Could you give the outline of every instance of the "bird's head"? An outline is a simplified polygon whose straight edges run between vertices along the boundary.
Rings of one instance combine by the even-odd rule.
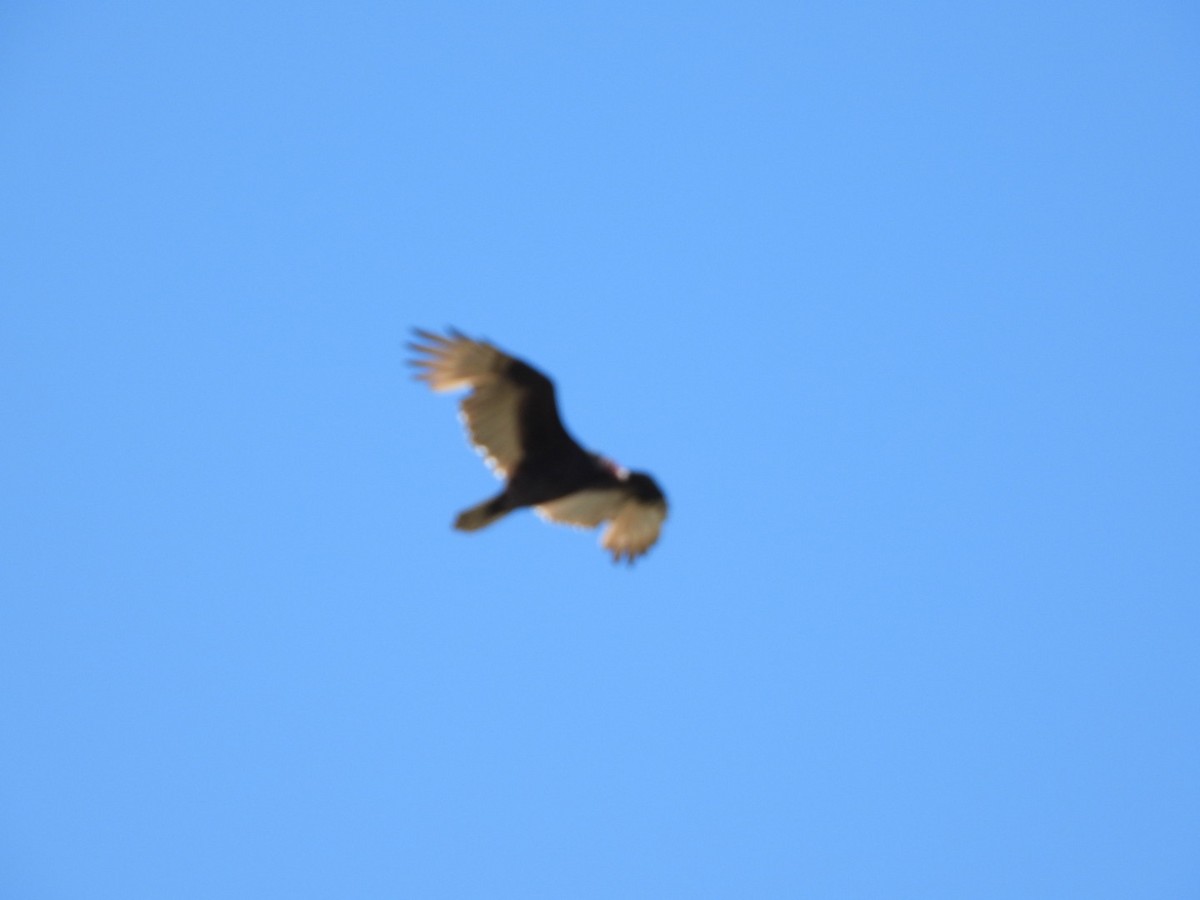
[[[630,470],[622,466],[612,459],[596,454],[595,458],[600,467],[617,479],[621,481],[626,481],[630,476]]]

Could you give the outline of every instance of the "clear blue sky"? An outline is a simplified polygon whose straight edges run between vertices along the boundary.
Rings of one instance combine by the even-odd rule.
[[[1178,898],[1200,894],[1200,16],[1186,2],[1008,3],[7,3],[0,12],[0,527],[0,894],[13,900],[76,898]],[[658,477],[673,503],[662,543],[634,569],[614,568],[588,535],[519,515],[474,536],[451,531],[453,514],[496,489],[456,423],[454,402],[409,380],[403,345],[409,326],[455,327],[489,338],[554,375],[568,425],[585,444]]]

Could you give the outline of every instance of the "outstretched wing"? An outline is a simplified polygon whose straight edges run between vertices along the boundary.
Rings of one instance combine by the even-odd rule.
[[[509,478],[523,458],[557,451],[574,443],[563,427],[557,410],[553,382],[533,367],[485,342],[473,340],[452,329],[444,336],[414,328],[419,340],[408,345],[418,355],[409,362],[420,370],[416,377],[438,392],[469,388],[472,392],[461,402],[460,409],[471,443],[479,450],[494,473],[503,478]]]
[[[627,480],[620,480],[609,486],[587,489],[536,507],[537,512],[544,518],[553,522],[592,529],[604,522],[610,523],[601,536],[601,547],[612,553],[614,563],[624,559],[629,562],[644,554],[656,543],[667,514],[667,500],[651,478],[636,472]]]

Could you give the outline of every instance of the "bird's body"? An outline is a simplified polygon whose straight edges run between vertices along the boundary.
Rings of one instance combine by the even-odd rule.
[[[459,514],[454,527],[468,532],[484,528],[513,510],[532,506],[547,520],[590,528],[609,521],[601,542],[615,560],[632,560],[648,551],[657,539],[667,511],[665,495],[649,475],[629,471],[582,447],[568,434],[559,416],[553,383],[537,369],[491,345],[450,330],[448,337],[417,330],[421,342],[409,345],[419,355],[411,362],[421,370],[417,377],[437,391],[471,388],[461,404],[461,415],[473,445],[484,455],[488,466],[507,483],[501,493]]]

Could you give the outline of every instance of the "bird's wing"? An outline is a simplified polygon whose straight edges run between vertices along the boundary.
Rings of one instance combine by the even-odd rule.
[[[650,498],[639,496],[623,484],[610,487],[583,490],[535,508],[543,518],[557,523],[592,528],[606,521],[610,523],[601,536],[601,546],[612,554],[615,563],[623,559],[630,562],[648,551],[658,539],[662,525],[667,516],[667,503],[661,496]]]
[[[536,507],[536,512],[543,518],[552,522],[584,528],[593,528],[616,516],[627,499],[625,492],[617,485],[610,487],[588,489],[576,492]]]
[[[631,563],[639,556],[647,552],[658,539],[662,525],[666,518],[667,508],[665,501],[661,499],[646,501],[630,496],[602,534],[601,546],[613,554],[613,562],[620,562],[622,558]]]
[[[417,377],[437,392],[468,388],[472,391],[461,403],[460,411],[470,439],[494,473],[503,478],[510,477],[524,456],[574,444],[561,423],[556,406],[553,383],[534,368],[486,342],[473,340],[451,329],[447,337],[417,329],[414,334],[421,340],[408,345],[417,355],[410,363],[419,369]]]

